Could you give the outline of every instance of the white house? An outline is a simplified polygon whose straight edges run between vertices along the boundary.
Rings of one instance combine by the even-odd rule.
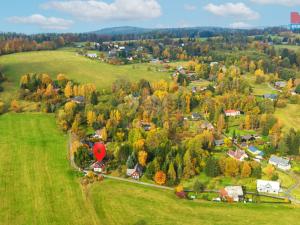
[[[226,110],[224,111],[226,116],[228,117],[233,116],[239,116],[240,115],[240,111],[238,110]]]
[[[278,194],[280,190],[280,183],[276,181],[259,180],[257,180],[257,191],[259,192],[275,194]]]
[[[232,198],[233,201],[237,202],[243,199],[244,195],[243,190],[241,186],[227,186],[223,189],[221,189],[220,194],[222,198]]]
[[[87,57],[92,58],[97,58],[99,56],[95,53],[89,53],[88,52]]]
[[[269,160],[269,164],[271,164],[282,170],[286,171],[291,169],[291,165],[289,160],[284,158],[273,155],[272,155]]]

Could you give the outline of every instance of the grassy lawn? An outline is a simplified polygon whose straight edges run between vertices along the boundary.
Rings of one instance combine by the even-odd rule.
[[[96,212],[104,224],[131,225],[146,225],[159,224],[163,225],[190,224],[213,225],[229,225],[246,224],[250,225],[254,224],[264,225],[281,224],[279,225],[300,224],[300,221],[296,219],[299,217],[300,209],[290,205],[270,204],[231,204],[196,201],[180,200],[170,191],[159,190],[147,187],[139,186],[129,183],[124,183],[107,179],[104,182],[93,185],[89,193],[91,199],[95,207]]]
[[[259,84],[255,83],[255,76],[253,74],[249,74],[244,76],[245,80],[247,80],[249,83],[253,88],[253,94],[257,95],[270,94],[277,94],[277,92],[276,90],[272,90],[269,86],[267,81],[263,83]]]
[[[5,85],[6,91],[13,91],[17,89],[20,76],[27,73],[47,73],[53,77],[60,73],[64,73],[67,77],[83,83],[95,83],[99,89],[106,88],[111,88],[111,84],[117,79],[122,78],[133,81],[137,81],[143,78],[147,79],[151,81],[163,79],[170,79],[169,73],[163,72],[157,72],[154,70],[148,70],[149,64],[144,64],[117,66],[90,59],[76,54],[73,49],[62,49],[64,50],[31,52],[20,53],[2,56],[0,58],[0,68],[9,80],[10,82]]]
[[[294,104],[288,104],[287,107],[283,108],[277,108],[275,112],[275,114],[284,125],[284,130],[287,131],[291,128],[296,128],[294,129],[299,130],[300,128],[300,105]]]
[[[100,224],[100,223],[90,204],[86,201],[76,175],[70,168],[66,157],[67,141],[66,136],[59,132],[55,124],[55,120],[53,116],[42,114],[8,114],[0,116],[0,180],[0,224],[7,225],[46,225],[50,224],[67,225],[85,225]]]

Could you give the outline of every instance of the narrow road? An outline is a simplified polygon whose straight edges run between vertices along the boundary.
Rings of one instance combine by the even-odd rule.
[[[287,189],[285,193],[290,200],[295,203],[300,204],[300,200],[293,196],[291,192],[296,189],[299,188],[300,188],[300,177],[293,172],[289,172],[288,174],[296,180],[296,183]]]
[[[103,174],[104,177],[107,178],[116,180],[130,183],[133,183],[146,186],[151,187],[162,189],[174,191],[174,188],[169,187],[165,186],[155,185],[157,184],[152,184],[148,183],[135,180],[124,178],[112,176]]]

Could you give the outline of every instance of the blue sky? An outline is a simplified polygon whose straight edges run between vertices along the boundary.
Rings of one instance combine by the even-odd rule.
[[[105,27],[129,25],[133,26],[158,28],[163,27],[211,26],[250,28],[248,27],[266,26],[287,25],[289,22],[289,15],[291,11],[300,11],[300,0],[27,0],[25,1],[15,0],[1,2],[0,27],[0,31],[10,31],[28,33],[53,32],[80,32],[96,30]]]

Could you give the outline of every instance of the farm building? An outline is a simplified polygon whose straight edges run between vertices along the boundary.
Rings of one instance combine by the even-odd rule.
[[[239,161],[243,161],[244,159],[248,158],[248,156],[245,151],[238,149],[236,151],[230,150],[227,152],[227,155]]]
[[[257,180],[257,191],[260,192],[267,193],[278,194],[280,190],[280,183],[276,181],[259,180]]]
[[[220,190],[220,197],[225,200],[231,199],[235,202],[238,202],[244,199],[244,194],[243,190],[241,186],[228,186]]]
[[[289,160],[284,158],[273,155],[272,155],[269,160],[269,164],[271,164],[277,167],[278,168],[283,170],[286,171],[291,169],[291,165]]]
[[[238,110],[226,110],[224,111],[226,116],[229,117],[239,116],[240,115],[240,111]]]

